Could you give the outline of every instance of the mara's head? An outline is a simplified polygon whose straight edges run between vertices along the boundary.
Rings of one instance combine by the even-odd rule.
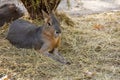
[[[60,35],[61,33],[61,31],[60,24],[55,15],[54,11],[52,11],[52,12],[48,14],[42,10],[44,21],[44,28],[48,33],[52,34],[56,37]]]

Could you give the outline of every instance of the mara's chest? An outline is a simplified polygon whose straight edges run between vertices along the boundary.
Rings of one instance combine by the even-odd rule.
[[[58,35],[58,37],[54,37],[53,35],[44,34],[44,40],[47,45],[48,43],[49,50],[51,50],[60,46],[61,40],[61,35]]]

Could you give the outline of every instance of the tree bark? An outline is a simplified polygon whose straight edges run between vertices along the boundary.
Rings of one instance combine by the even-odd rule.
[[[27,9],[30,14],[30,15],[33,19],[37,18],[41,18],[39,19],[43,18],[42,15],[42,11],[40,10],[43,10],[48,13],[53,10],[57,10],[56,9],[58,6],[61,0],[21,0]]]

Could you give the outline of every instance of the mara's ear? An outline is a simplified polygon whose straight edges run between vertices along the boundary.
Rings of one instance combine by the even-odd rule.
[[[52,13],[55,14],[55,12],[56,11],[52,10]]]
[[[49,16],[44,10],[42,10],[43,18],[45,23],[47,23],[50,17]]]
[[[49,16],[43,9],[42,11],[43,17],[44,19],[48,19],[49,17]]]

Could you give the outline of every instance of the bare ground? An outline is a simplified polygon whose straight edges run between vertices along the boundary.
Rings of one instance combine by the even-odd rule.
[[[38,53],[33,49],[18,49],[11,45],[5,38],[6,32],[7,34],[6,29],[1,29],[0,32],[0,75],[2,76],[10,73],[15,76],[11,76],[15,79],[13,80],[120,80],[120,12],[108,12],[110,13],[105,13],[90,15],[79,17],[71,17],[76,24],[75,26],[68,26],[63,23],[65,22],[61,22],[63,35],[62,33],[62,43],[60,48],[60,52],[65,56],[65,58],[71,62],[71,65],[63,65],[57,62],[56,62],[49,58],[42,55],[42,54]]]

